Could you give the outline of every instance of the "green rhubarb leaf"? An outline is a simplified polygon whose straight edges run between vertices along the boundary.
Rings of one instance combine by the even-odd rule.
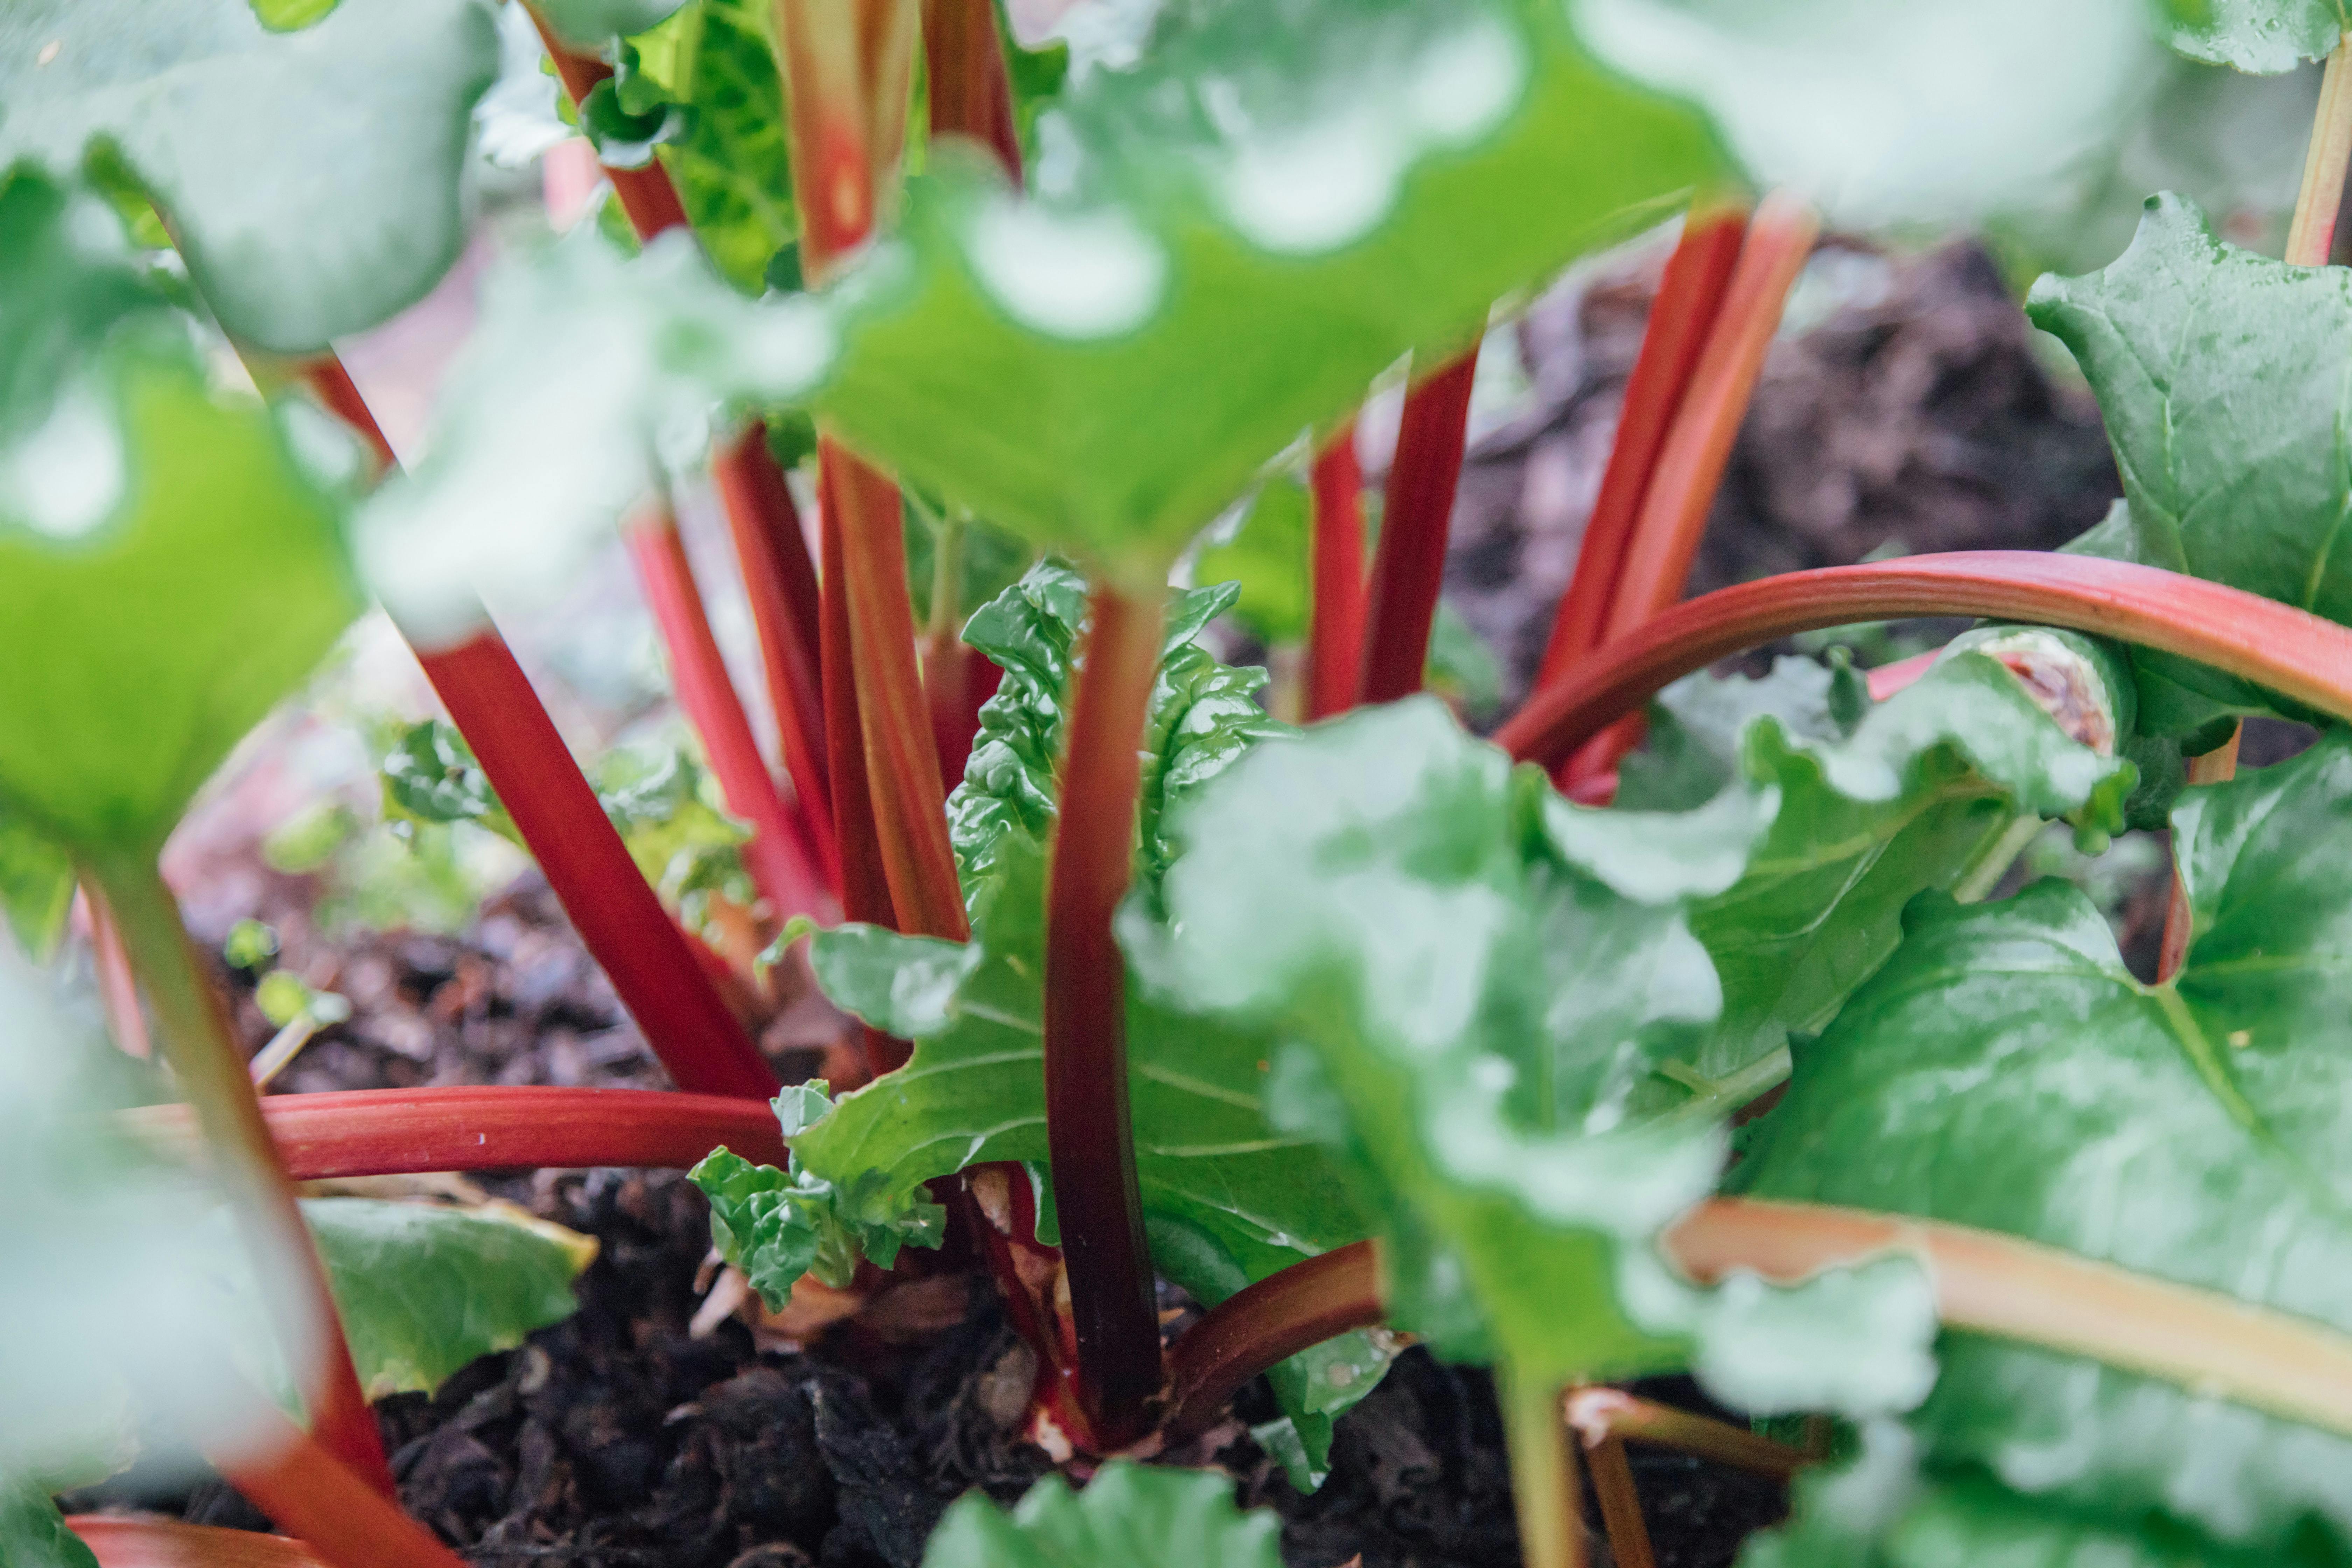
[[[920,1568],[1087,1568],[1117,1563],[1129,1568],[1281,1568],[1279,1521],[1271,1510],[1243,1511],[1234,1505],[1233,1481],[1220,1471],[1150,1468],[1116,1460],[1103,1467],[1082,1491],[1075,1492],[1058,1474],[1041,1478],[1009,1513],[976,1489],[952,1504],[927,1544]]]
[[[820,402],[845,436],[914,481],[1044,544],[1072,550],[1150,580],[1305,427],[1342,413],[1403,350],[1449,347],[1475,335],[1497,298],[1536,284],[1579,254],[1642,227],[1719,165],[1713,142],[1694,115],[1611,77],[1583,54],[1557,0],[1315,0],[1274,10],[1250,4],[1203,5],[1164,25],[1142,64],[1071,83],[1043,118],[1033,195],[1015,195],[982,159],[945,159],[910,187],[901,230],[835,290],[848,350]]]
[[[1270,478],[1250,503],[1231,537],[1202,550],[1194,565],[1195,579],[1206,583],[1236,582],[1241,591],[1232,612],[1235,620],[1268,645],[1297,642],[1307,636],[1311,615],[1310,558],[1311,503],[1307,488],[1296,475],[1282,473]]]
[[[334,337],[373,326],[424,295],[454,261],[465,238],[460,185],[474,103],[497,73],[497,29],[482,0],[345,0],[316,25],[291,33],[268,30],[247,0],[21,0],[0,14],[0,168],[27,158],[63,176],[78,171],[92,147],[105,146],[127,166],[164,216],[197,288],[233,338],[289,354],[320,350]]]
[[[2352,416],[2352,396],[2338,371],[2352,344],[2352,277],[2338,269],[2295,268],[2222,241],[2191,205],[2170,195],[2151,198],[2131,247],[2105,270],[2077,279],[2042,278],[2027,300],[2034,322],[2068,344],[2098,395],[2125,487],[2126,505],[2074,546],[2222,583],[2352,624],[2352,552],[2339,547],[2343,517],[2352,506],[2352,475],[2336,457],[2338,432]],[[2163,654],[2137,654],[2146,727],[2158,733],[2184,734],[2236,714],[2275,706],[2245,683]]]
[[[47,963],[64,933],[77,879],[70,858],[60,847],[28,826],[0,813],[0,910],[21,950],[37,962]]]
[[[786,1171],[754,1165],[721,1147],[688,1173],[710,1202],[713,1238],[726,1262],[740,1269],[773,1310],[782,1309],[797,1279],[805,1273],[835,1289],[846,1289],[862,1257],[887,1269],[905,1245],[939,1247],[945,1236],[945,1212],[917,1184],[897,1183],[892,1173],[877,1169],[849,1172],[838,1183],[813,1173],[795,1147]],[[822,1087],[786,1089],[774,1103],[789,1136],[798,1136],[832,1108]]]
[[[721,405],[739,409],[791,401],[805,393],[831,360],[835,337],[818,307],[801,296],[763,305],[745,299],[720,280],[688,235],[663,236],[627,259],[586,226],[490,282],[479,323],[443,395],[435,439],[410,476],[385,483],[362,514],[355,546],[365,580],[415,641],[445,647],[479,629],[486,588],[507,605],[552,605],[579,564],[610,536],[614,521],[677,466],[703,461]]]
[[[1433,699],[1415,699],[1258,747],[1188,805],[1174,829],[1181,851],[1167,873],[1168,938],[1139,967],[1194,1012],[1278,1040],[1265,1098],[1276,1126],[1326,1144],[1381,1234],[1389,1320],[1451,1359],[1507,1361],[1515,1374],[1553,1384],[1692,1366],[1725,1396],[1761,1412],[1815,1405],[1900,1407],[1916,1400],[1934,1373],[1924,1349],[1933,1319],[1923,1279],[1908,1264],[1830,1276],[1798,1292],[1771,1291],[1751,1278],[1710,1292],[1677,1278],[1655,1247],[1658,1232],[1712,1189],[1726,1147],[1718,1125],[1640,1119],[1634,1097],[1662,1064],[1699,1039],[1719,1009],[1714,965],[1687,924],[1690,904],[1735,885],[1772,815],[1773,793],[1733,788],[1696,812],[1675,815],[1590,810],[1562,801],[1539,773],[1462,733]]]
[[[2339,0],[2158,0],[2161,32],[2171,47],[2193,58],[2260,74],[2276,74],[2326,57],[2352,25],[2352,15]]]
[[[183,321],[136,288],[137,270],[113,218],[89,199],[23,171],[0,177],[0,269],[13,283],[0,297],[0,344],[19,348],[0,396],[0,664],[13,674],[0,688],[0,815],[78,853],[156,848],[196,789],[246,731],[314,667],[359,609],[339,529],[347,467],[351,445],[310,409],[288,406],[279,417],[250,396],[215,390]]]
[[[572,1286],[596,1254],[595,1241],[504,1205],[467,1210],[439,1205],[349,1198],[304,1199],[302,1211],[326,1268],[364,1394],[372,1400],[396,1393],[433,1393],[451,1374],[482,1355],[516,1348],[531,1332],[567,1319],[578,1306]]]
[[[1739,1175],[1756,1196],[1864,1205],[2003,1231],[2352,1330],[2352,1165],[2344,1157],[2352,1072],[2352,905],[2338,849],[2352,831],[2352,739],[2337,730],[2295,760],[2182,795],[2173,833],[2194,921],[2186,965],[2171,983],[2144,985],[2126,970],[2107,925],[2081,891],[2053,879],[2000,904],[1963,907],[1929,893],[1907,912],[1904,942],[1817,1042],[1797,1046],[1794,1077]],[[1955,1333],[1943,1345],[1946,1377],[1914,1421],[1931,1465],[1982,1468],[2013,1488],[2113,1521],[2168,1512],[2238,1548],[2282,1552],[2306,1518],[2352,1539],[2352,1500],[2341,1486],[2352,1442],[2086,1361]]]
[[[1835,680],[1853,679],[1784,658],[1767,682],[1696,677],[1667,695],[1664,756],[1630,774],[1636,786],[1620,804],[1680,805],[1719,768],[1754,788],[1777,790],[1780,805],[1766,837],[1734,885],[1694,902],[1689,924],[1712,958],[1724,992],[1721,1016],[1690,1056],[1670,1059],[1665,1070],[1690,1087],[1731,1079],[1734,1104],[1755,1092],[1741,1075],[1769,1066],[1793,1033],[1818,1031],[1899,943],[1902,909],[1922,889],[1960,888],[1980,898],[2044,818],[2073,817],[2098,839],[2119,830],[2135,769],[2114,752],[2116,730],[2129,730],[2131,693],[2121,661],[2066,634],[2032,632],[2045,667],[2074,670],[2106,739],[2105,751],[2073,740],[2007,668],[1959,646],[1908,688],[1862,713],[1847,733],[1830,710]]]
[[[786,130],[783,90],[771,42],[773,10],[760,0],[693,0],[657,27],[632,40],[636,67],[646,86],[662,103],[684,111],[681,132],[661,143],[657,155],[669,174],[698,239],[724,276],[748,294],[761,293],[772,258],[798,238]]]
[[[0,1476],[0,1560],[16,1568],[100,1568],[96,1557],[79,1538],[68,1527],[48,1491],[37,1483]]]
[[[534,0],[533,10],[562,40],[572,47],[596,54],[618,38],[631,37],[655,28],[681,9],[681,0]]]

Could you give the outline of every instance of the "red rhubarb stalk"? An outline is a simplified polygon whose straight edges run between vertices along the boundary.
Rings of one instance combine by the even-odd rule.
[[[1341,1247],[1291,1266],[1240,1290],[1207,1313],[1178,1340],[1169,1354],[1171,1410],[1167,1423],[1171,1437],[1177,1440],[1204,1431],[1221,1418],[1228,1400],[1253,1378],[1286,1358],[1350,1331],[1375,1326],[1381,1321],[1378,1259],[1371,1243]]]
[[[202,968],[173,898],[152,859],[135,854],[85,868],[103,887],[138,978],[154,1012],[162,1046],[231,1193],[231,1212],[248,1248],[257,1258],[282,1256],[296,1267],[303,1300],[280,1304],[282,1340],[289,1345],[316,1342],[317,1362],[297,1370],[319,1440],[355,1473],[353,1486],[390,1496],[394,1489],[374,1419],[362,1391],[330,1284],[262,1117],[255,1089],[222,1002]]]
[[[819,583],[797,508],[783,473],[768,447],[766,427],[756,421],[743,434],[714,451],[711,471],[731,531],[762,655],[769,695],[787,768],[829,883],[839,892],[841,871],[835,841],[821,680]]]
[[[1310,722],[1334,716],[1353,706],[1361,664],[1366,597],[1360,467],[1355,448],[1356,426],[1352,418],[1333,435],[1314,463],[1311,477],[1312,598],[1304,682],[1306,717]]]
[[[266,1097],[261,1114],[288,1176],[296,1181],[451,1171],[591,1167],[688,1168],[722,1143],[752,1161],[782,1165],[787,1153],[772,1108],[747,1098],[664,1091],[539,1086],[461,1086],[409,1089],[333,1091]],[[142,1138],[176,1155],[194,1152],[194,1124],[184,1107],[163,1105],[125,1111],[121,1120]]]
[[[1586,525],[1573,574],[1557,615],[1536,679],[1538,689],[1555,679],[1571,662],[1600,647],[1637,516],[1674,416],[1681,405],[1738,259],[1748,222],[1744,206],[1724,201],[1695,203],[1660,281],[1637,357],[1626,384],[1622,409],[1602,482]]]
[[[634,231],[644,240],[671,228],[687,226],[688,219],[672,181],[658,161],[650,161],[635,170],[604,165],[604,172]],[[613,75],[612,68],[600,60],[568,49],[534,8],[532,19],[566,93],[576,108],[596,86]]]
[[[274,1452],[257,1459],[245,1455],[208,1454],[228,1482],[280,1528],[301,1539],[320,1562],[332,1568],[465,1568],[465,1564],[421,1524],[406,1516],[388,1496],[380,1495],[327,1448],[287,1422],[272,1436]]]
[[[304,1542],[251,1531],[187,1524],[172,1520],[86,1515],[68,1516],[66,1524],[91,1552],[100,1568],[323,1568],[321,1561]]]
[[[1380,538],[1370,574],[1358,699],[1366,703],[1391,701],[1421,690],[1442,582],[1451,512],[1465,451],[1468,409],[1477,357],[1475,345],[1412,389],[1406,399],[1387,484]]]
[[[1145,1404],[1160,1386],[1160,1361],[1150,1261],[1143,1233],[1128,1093],[1123,955],[1113,932],[1114,917],[1129,884],[1139,785],[1139,747],[1159,658],[1162,620],[1157,593],[1129,594],[1104,579],[1091,595],[1091,625],[1076,682],[1048,891],[1044,1018],[1045,1105],[1052,1176],[1076,1334],[1082,1400],[1102,1445],[1122,1447],[1142,1430]]]
[[[1516,757],[1550,766],[1667,683],[1723,657],[1795,632],[1856,622],[1929,616],[1982,616],[2059,626],[2182,655],[2336,715],[2352,717],[2352,632],[2306,613],[2242,591],[2148,566],[2041,552],[1964,552],[1789,574],[1728,588],[1679,605],[1617,642],[1536,697],[1495,734],[1495,742]]]
[[[992,150],[1016,186],[1022,182],[1021,156],[1009,79],[992,0],[923,0],[921,26],[926,57],[930,130],[934,137],[959,134]]]
[[[779,1084],[752,1041],[697,964],[692,951],[635,864],[505,643],[491,629],[453,648],[419,655],[426,673],[583,939],[679,1089],[693,1092],[768,1098]]]
[[[752,837],[741,847],[744,862],[757,888],[780,920],[804,915],[827,923],[838,916],[827,882],[814,858],[814,849],[788,815],[735,691],[693,577],[683,538],[667,507],[654,502],[624,527],[624,536],[669,656],[677,703],[698,735],[730,813],[750,824]]]

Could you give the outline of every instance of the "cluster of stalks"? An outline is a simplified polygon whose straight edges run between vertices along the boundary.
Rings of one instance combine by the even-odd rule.
[[[1584,802],[1606,804],[1650,693],[1717,658],[1795,630],[1916,615],[1984,616],[2054,624],[2186,655],[2329,712],[2352,718],[2352,632],[2264,599],[2143,567],[2042,553],[1977,552],[1789,574],[1677,604],[1785,297],[1817,236],[1813,212],[1784,194],[1748,205],[1719,193],[1695,201],[1663,279],[1600,493],[1531,697],[1496,738]],[[310,1309],[331,1331],[334,1311],[292,1204],[290,1181],[336,1175],[540,1165],[688,1166],[718,1144],[780,1163],[785,1151],[764,1101],[779,1086],[712,969],[646,886],[507,645],[494,629],[418,656],[593,957],[603,965],[680,1092],[501,1088],[319,1094],[261,1103],[152,863],[86,867],[210,1142],[242,1155],[254,1225],[295,1237],[313,1265]],[[753,827],[746,861],[772,917],[846,918],[957,942],[969,936],[943,809],[988,683],[951,637],[954,585],[919,637],[907,592],[900,498],[892,479],[820,429],[815,546],[757,426],[715,449],[711,465],[754,616],[785,788],[721,662],[667,497],[651,498],[625,526],[632,557],[668,650],[678,695],[730,809]],[[1052,1176],[1064,1247],[1039,1248],[1017,1204],[958,1202],[1040,1363],[1034,1406],[1087,1455],[1206,1430],[1242,1384],[1293,1352],[1383,1318],[1378,1249],[1363,1242],[1298,1265],[1237,1293],[1162,1352],[1127,1109],[1123,963],[1111,920],[1129,886],[1141,731],[1160,637],[1160,588],[1098,576],[1076,685],[1048,892],[1045,1065]],[[1701,1283],[1738,1268],[1785,1280],[1893,1250],[1927,1263],[1947,1323],[2095,1357],[2341,1431],[2352,1408],[2352,1340],[2300,1321],[1990,1233],[1826,1206],[1709,1202],[1667,1235],[1667,1254]],[[965,136],[1023,174],[1005,61],[990,0],[776,0],[805,276],[818,287],[866,242],[896,180],[919,38],[934,136]],[[1417,376],[1408,394],[1370,567],[1352,423],[1336,420],[1314,465],[1306,711],[1316,720],[1419,689],[1435,611],[1477,357],[1475,346]],[[1526,1385],[1503,1371],[1527,1556],[1548,1568],[1581,1560],[1580,1448],[1618,1563],[1650,1562],[1623,1445],[1655,1442],[1781,1477],[1814,1455],[1604,1388]],[[458,1560],[397,1510],[380,1441],[338,1332],[310,1382],[313,1430],[287,1429],[270,1458],[222,1457],[234,1484],[305,1543],[234,1560],[456,1568]],[[2289,259],[2324,261],[2352,126],[2334,58]],[[686,223],[677,195],[657,163],[607,172],[623,211],[644,237]],[[107,1563],[147,1562],[192,1540],[189,1527],[84,1521],[76,1525]],[[330,357],[308,371],[320,398],[394,458],[352,378]],[[606,73],[547,33],[549,49],[575,100]],[[894,1070],[908,1046],[868,1032],[860,1076]],[[148,1112],[150,1136],[193,1138],[185,1113]],[[2198,771],[2227,777],[2235,746]]]

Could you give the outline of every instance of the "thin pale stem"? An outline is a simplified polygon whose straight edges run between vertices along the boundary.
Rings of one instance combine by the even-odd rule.
[[[307,1011],[283,1026],[252,1059],[249,1065],[249,1077],[257,1090],[266,1089],[318,1032],[321,1022]]]
[[[1443,580],[1451,513],[1465,452],[1467,419],[1479,349],[1475,344],[1408,392],[1385,490],[1381,523],[1368,589],[1358,700],[1369,703],[1394,700],[1421,690]]]
[[[1587,1446],[1586,1458],[1615,1568],[1655,1568],[1655,1562],[1633,1473],[1622,1442],[1612,1436]]]
[[[1983,616],[2058,626],[2182,655],[2332,714],[2352,717],[2352,632],[2307,613],[2227,586],[2132,563],[2040,552],[1967,552],[1790,574],[1719,591],[1671,608],[1535,697],[1496,733],[1495,742],[1516,757],[1550,766],[1672,680],[1729,654],[1800,631],[1863,621],[1927,616]]]
[[[787,1153],[772,1108],[750,1099],[667,1091],[530,1086],[462,1086],[433,1089],[334,1091],[272,1097],[261,1102],[262,1120],[289,1178],[297,1181],[447,1171],[596,1167],[688,1168],[721,1144],[755,1162],[782,1165]],[[145,1141],[176,1153],[194,1152],[195,1128],[186,1109],[160,1105],[122,1112],[121,1121]]]
[[[2284,257],[2291,265],[2312,267],[2326,265],[2329,258],[2348,164],[2352,163],[2352,66],[2347,63],[2352,53],[2352,35],[2347,35],[2328,56]]]
[[[806,842],[789,816],[725,665],[675,518],[667,506],[654,502],[624,525],[624,536],[650,610],[667,650],[676,698],[702,746],[729,812],[750,825],[751,837],[741,847],[744,866],[778,920],[806,916],[826,924],[839,918],[823,870],[809,855]]]
[[[1376,1325],[1381,1320],[1378,1265],[1374,1247],[1367,1244],[1328,1252],[1287,1268],[1244,1289],[1208,1312],[1176,1342],[1170,1353],[1171,1410],[1167,1424],[1171,1437],[1180,1438],[1204,1431],[1216,1421],[1234,1394],[1269,1366],[1342,1333]]]
[[[66,1524],[91,1552],[100,1568],[326,1568],[307,1543],[283,1536],[221,1527],[187,1524],[175,1521],[85,1514],[68,1516]]]
[[[766,1099],[779,1087],[773,1072],[695,959],[693,951],[636,867],[508,647],[492,630],[457,647],[419,655],[425,671],[577,931],[679,1089]]]
[[[173,896],[151,859],[133,856],[89,867],[108,895],[134,968],[155,1014],[161,1044],[228,1187],[237,1224],[257,1258],[282,1254],[298,1267],[306,1299],[279,1327],[287,1344],[317,1343],[319,1361],[302,1379],[320,1439],[376,1489],[389,1496],[394,1486],[373,1414],[362,1394],[329,1283],[268,1132],[243,1057],[219,998],[202,970]]]
[[[1496,1380],[1503,1411],[1522,1560],[1530,1568],[1583,1568],[1584,1530],[1575,1449],[1568,1441],[1560,1405],[1561,1389],[1544,1379],[1523,1377],[1506,1363],[1496,1367]]]
[[[1682,405],[1738,259],[1748,222],[1744,204],[1703,201],[1694,205],[1660,281],[1634,366],[1629,377],[1609,460],[1579,548],[1577,564],[1561,602],[1541,661],[1536,684],[1547,685],[1601,642],[1635,522],[1675,413]]]
[[[822,693],[818,577],[786,478],[768,447],[766,426],[755,422],[744,433],[713,451],[712,473],[739,561],[761,653],[769,699],[798,808],[795,818],[837,898],[842,891],[842,868],[835,837]]]
[[[1311,722],[1334,716],[1354,705],[1361,662],[1366,596],[1360,467],[1355,447],[1356,426],[1352,418],[1333,435],[1316,459],[1311,473],[1311,533],[1312,595],[1304,679],[1306,718]]]
[[[464,1568],[464,1563],[385,1495],[380,1495],[330,1450],[288,1424],[273,1436],[273,1452],[259,1459],[245,1454],[208,1454],[231,1485],[283,1530],[299,1538],[327,1568]]]
[[[1964,904],[1979,902],[1989,897],[2016,859],[2041,832],[2045,821],[2028,811],[1990,834],[1951,885],[1950,893],[1956,901]]]
[[[1770,1478],[1784,1480],[1816,1457],[1744,1428],[1646,1400],[1613,1388],[1596,1386],[1574,1390],[1567,1401],[1567,1419],[1590,1451],[1607,1442],[1642,1441]]]
[[[1092,594],[1091,624],[1076,678],[1050,871],[1045,978],[1044,1047],[1048,1145],[1080,1365],[1081,1394],[1100,1441],[1115,1447],[1139,1434],[1146,1403],[1160,1385],[1160,1361],[1150,1261],[1143,1233],[1128,1091],[1125,969],[1113,922],[1130,881],[1139,786],[1139,748],[1158,661],[1162,616],[1156,594],[1131,594],[1105,581]]]

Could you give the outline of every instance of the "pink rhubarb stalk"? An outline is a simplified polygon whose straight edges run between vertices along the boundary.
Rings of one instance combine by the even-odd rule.
[[[1372,566],[1363,632],[1359,700],[1368,703],[1391,701],[1421,690],[1442,584],[1452,507],[1465,452],[1467,415],[1478,353],[1475,345],[1412,389],[1405,401],[1397,445],[1387,482],[1381,533]]]
[[[1361,667],[1366,595],[1360,467],[1355,447],[1356,423],[1351,419],[1331,437],[1314,463],[1311,479],[1312,594],[1304,679],[1306,719],[1312,721],[1335,716],[1354,705]]]

